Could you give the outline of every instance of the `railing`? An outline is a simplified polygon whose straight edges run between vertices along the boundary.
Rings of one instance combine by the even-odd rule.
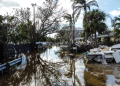
[[[0,71],[5,69],[6,67],[6,63],[5,63],[1,65],[0,66]]]
[[[16,59],[12,61],[8,62],[10,66],[14,65],[22,61],[21,58],[17,58],[19,59]],[[1,65],[0,66],[0,71],[4,70],[5,68],[6,70],[6,63],[5,63]]]
[[[10,67],[11,66],[20,62],[21,62],[21,58],[16,59],[14,60],[9,62]]]

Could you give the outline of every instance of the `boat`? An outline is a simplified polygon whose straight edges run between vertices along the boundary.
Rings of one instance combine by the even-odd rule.
[[[113,45],[110,49],[110,51],[115,51],[120,50],[120,44],[115,44],[117,45]]]
[[[113,53],[115,53],[115,51],[103,51],[103,52],[105,55],[106,62],[112,62],[114,58]]]
[[[102,49],[98,48],[90,49],[90,53],[88,53],[87,58],[91,60],[96,60],[94,61],[103,63],[104,60],[104,63],[108,62],[113,62],[114,58],[116,63],[120,63],[120,44],[116,44],[118,45],[114,45],[111,47],[104,46],[104,49],[101,45],[100,47],[102,47]],[[106,48],[108,49],[105,49]],[[106,61],[107,62],[105,62],[105,61]]]
[[[101,62],[103,54],[102,56],[102,53],[98,52],[95,52],[91,51],[91,52],[87,54],[87,58],[90,60],[95,60],[97,62]]]

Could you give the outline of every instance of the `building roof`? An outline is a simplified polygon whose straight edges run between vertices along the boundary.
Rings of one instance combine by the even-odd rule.
[[[75,37],[75,40],[82,39],[84,39],[84,37]]]
[[[84,30],[84,28],[78,27],[74,28],[77,30]]]
[[[100,35],[96,37],[98,38],[105,37],[109,37],[114,36],[114,32],[111,32],[110,34]]]

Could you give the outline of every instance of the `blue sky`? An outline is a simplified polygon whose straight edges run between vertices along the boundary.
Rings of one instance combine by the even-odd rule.
[[[115,10],[118,11],[120,11],[120,9],[117,8],[120,8],[120,0],[98,0],[98,4],[100,9],[107,13],[109,13]]]
[[[120,15],[120,0],[97,0],[100,11],[101,10],[108,14],[110,14],[113,19],[114,17]],[[111,31],[112,30],[111,26],[111,22],[110,18],[108,18],[106,19],[106,23],[108,27],[108,29],[109,27]],[[78,26],[82,27],[82,20],[81,23],[77,22],[76,25],[76,27],[80,27]],[[81,17],[81,19],[82,19],[82,18]],[[80,20],[79,19],[79,21],[80,21]]]
[[[120,0],[98,0],[98,4],[100,9],[106,13],[111,15],[112,18],[116,17],[117,15],[117,18],[119,14],[120,16]],[[107,18],[106,24],[107,24],[109,28],[111,26],[111,22],[109,18]]]

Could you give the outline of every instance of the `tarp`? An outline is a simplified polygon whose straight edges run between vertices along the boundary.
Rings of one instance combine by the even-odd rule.
[[[114,45],[110,48],[120,48],[120,44],[115,44],[117,45]]]
[[[115,51],[117,52],[113,53],[114,58],[116,62],[116,63],[120,63],[120,52],[119,51]]]

